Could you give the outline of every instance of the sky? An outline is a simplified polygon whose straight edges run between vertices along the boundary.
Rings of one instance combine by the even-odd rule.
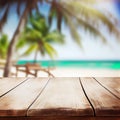
[[[107,45],[103,44],[100,40],[99,38],[95,38],[89,34],[87,34],[83,31],[79,30],[79,32],[82,32],[82,43],[83,47],[82,49],[76,44],[71,36],[68,28],[63,24],[62,31],[62,32],[65,36],[65,41],[66,41],[64,45],[60,46],[61,45],[53,45],[57,51],[58,53],[58,55],[54,58],[57,60],[120,60],[120,52],[119,54],[120,48],[120,43],[116,42],[116,41],[112,35],[106,33],[106,36],[109,41],[109,44]],[[14,9],[10,10],[11,14],[9,18],[9,20],[6,25],[4,29],[4,32],[8,34],[9,38],[10,39],[11,39],[16,27],[18,23],[18,18],[16,14],[12,14],[14,13]],[[102,3],[98,6],[101,8],[105,8],[104,9],[109,11],[112,13],[119,19],[118,12],[119,14],[118,7],[116,10],[115,6],[116,7],[112,2],[110,3]],[[40,10],[47,16],[49,8],[50,7],[45,4],[41,7],[40,6]],[[50,59],[49,56],[42,57],[40,54],[38,57],[38,60],[48,60]],[[20,59],[25,60],[32,60],[34,55],[34,53],[29,56]],[[53,23],[52,29],[56,28],[55,27],[55,23]],[[24,52],[24,49],[23,50]]]

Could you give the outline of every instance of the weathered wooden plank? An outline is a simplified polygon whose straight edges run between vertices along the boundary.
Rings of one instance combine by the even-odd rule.
[[[19,117],[15,116],[17,117],[1,117],[0,115],[0,120],[27,120],[27,118],[26,117],[22,117],[18,116]],[[33,118],[32,120],[34,120]]]
[[[95,79],[91,78],[81,78],[81,84],[83,85],[85,92],[93,106],[94,107],[96,116],[120,116],[120,100],[114,96],[107,90],[98,83]]]
[[[94,117],[80,116],[44,116],[42,117],[27,117],[27,120],[120,120],[120,117]],[[23,120],[23,119],[22,118],[22,120]]]
[[[82,116],[84,117],[76,116],[40,116],[38,117],[0,117],[0,120],[120,120],[120,117],[90,117]]]
[[[36,98],[41,92],[45,86],[48,82],[48,78],[32,78],[28,80],[21,85],[19,86],[18,87],[7,94],[0,98],[0,116],[25,116],[26,114],[26,112],[28,108],[33,102]]]
[[[21,84],[27,80],[27,78],[0,78],[0,97],[1,97],[9,91],[13,89],[17,86]]]
[[[106,77],[104,78],[95,78],[101,85],[107,89],[109,90],[107,91],[109,91],[113,94],[119,99],[120,99],[120,78],[116,77],[117,78],[112,77],[108,78]]]
[[[41,95],[30,108],[28,111],[27,115],[30,116],[55,116],[53,115],[62,116],[62,115],[69,116],[93,116],[93,111],[87,99],[84,94],[79,81],[79,78],[52,78],[49,83]]]

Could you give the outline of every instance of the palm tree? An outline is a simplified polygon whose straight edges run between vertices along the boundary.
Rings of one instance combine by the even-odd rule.
[[[106,26],[109,31],[114,33],[115,35],[120,37],[119,34],[120,33],[116,27],[116,25],[115,21],[117,21],[115,17],[113,15],[114,22],[111,22],[109,16],[107,16],[98,9],[93,6],[96,4],[97,4],[97,0],[75,0],[77,1],[72,0],[68,1],[62,0],[61,4],[55,1],[52,1],[52,3],[49,14],[49,24],[51,25],[53,19],[56,18],[57,20],[57,27],[60,31],[61,29],[61,24],[63,20],[70,29],[71,34],[74,39],[72,40],[76,40],[77,43],[81,45],[81,40],[80,33],[78,33],[78,29],[75,29],[79,27],[81,28],[79,29],[84,29],[85,31],[89,31],[91,33],[95,36],[96,36],[100,37],[103,42],[107,42],[107,41],[104,35],[103,35],[100,29],[101,29],[102,29],[101,26]],[[97,28],[101,28],[99,29]]]
[[[0,7],[1,11],[5,11],[0,13],[3,13],[2,17],[0,20],[0,29],[2,29],[9,15],[9,12],[10,8],[15,6],[16,3],[17,7],[17,13],[19,16],[20,17],[18,26],[15,32],[14,33],[12,40],[10,42],[8,50],[7,60],[4,73],[4,77],[8,77],[10,72],[11,63],[14,50],[15,44],[18,39],[19,35],[24,27],[26,23],[27,19],[27,16],[32,13],[33,8],[34,9],[39,12],[38,3],[41,2],[41,3],[44,1],[51,5],[49,17],[49,22],[51,25],[52,18],[55,17],[57,18],[57,27],[60,31],[62,24],[61,24],[64,19],[65,22],[69,27],[72,35],[74,39],[79,44],[81,44],[79,35],[76,28],[76,24],[78,27],[78,22],[82,29],[83,28],[84,28],[90,31],[96,35],[101,37],[103,41],[107,41],[106,40],[103,34],[96,28],[101,27],[101,23],[107,27],[108,29],[109,30],[118,35],[119,33],[115,26],[113,22],[112,23],[108,17],[107,17],[96,8],[95,9],[94,5],[97,0],[75,0],[77,1],[72,0],[66,1],[68,0],[31,0],[33,1],[25,0],[1,0],[0,3]],[[21,9],[24,3],[25,7],[25,8],[22,13],[21,10]],[[93,26],[94,24],[94,28]]]
[[[38,10],[38,5],[37,5],[39,1],[40,3],[44,0],[32,0],[32,2],[31,2],[27,0],[3,0],[5,1],[0,1],[0,8],[1,12],[0,13],[4,13],[3,14],[0,20],[0,30],[2,30],[7,20],[8,20],[9,14],[10,9],[16,5],[17,5],[16,12],[20,18],[19,17],[19,22],[17,27],[11,40],[8,48],[7,58],[4,72],[4,77],[8,77],[10,73],[10,69],[12,65],[12,59],[14,51],[14,48],[17,41],[19,37],[19,35],[24,27],[26,23],[28,14],[31,14],[32,10],[35,9],[36,9],[37,12]],[[21,12],[23,8],[22,6],[25,5],[25,10],[24,8],[23,12]]]
[[[24,32],[22,32],[20,36],[20,40],[18,42],[16,47],[16,51],[22,50],[20,49],[27,45],[29,47],[23,52],[25,53],[21,53],[20,57],[30,55],[34,50],[35,52],[35,56],[34,61],[35,63],[37,59],[37,55],[39,51],[43,57],[46,53],[47,54],[53,59],[54,55],[56,55],[57,52],[56,51],[53,47],[52,44],[56,44],[55,43],[59,44],[63,44],[64,42],[64,36],[58,31],[50,31],[50,27],[48,26],[44,17],[45,16],[43,16],[37,12],[38,13],[34,13],[36,14],[30,16],[29,18],[26,26]]]
[[[7,56],[7,51],[9,43],[8,38],[9,37],[5,34],[2,34],[0,38],[0,57],[1,59],[5,59]]]

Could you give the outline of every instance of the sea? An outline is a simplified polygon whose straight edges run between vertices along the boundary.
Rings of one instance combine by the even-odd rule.
[[[37,63],[41,65],[43,67],[57,67],[72,68],[88,68],[97,69],[95,68],[100,69],[112,69],[119,70],[120,68],[120,61],[88,61],[84,60],[86,61],[67,60],[60,60],[58,61],[50,60],[48,61],[37,61]],[[29,60],[21,60],[16,63],[20,65],[28,63],[33,63],[35,62],[31,60],[27,61]]]

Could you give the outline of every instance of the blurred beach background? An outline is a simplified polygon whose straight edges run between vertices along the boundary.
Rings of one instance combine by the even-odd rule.
[[[41,54],[38,54],[36,61],[40,65],[45,68],[50,67],[48,68],[52,68],[51,73],[56,77],[107,77],[120,77],[120,39],[119,37],[115,38],[112,33],[108,34],[110,33],[105,29],[105,27],[100,28],[102,33],[103,33],[107,40],[107,43],[101,42],[100,38],[92,36],[90,33],[80,29],[80,28],[77,29],[78,33],[80,33],[81,37],[81,41],[82,47],[80,47],[74,42],[73,38],[70,33],[69,27],[66,26],[64,22],[62,22],[62,26],[61,30],[65,40],[65,44],[61,45],[57,44],[53,44],[53,46],[57,52],[57,53],[54,58],[51,59],[46,53],[43,57]],[[102,1],[104,2],[100,2],[95,6],[97,7],[103,12],[107,15],[107,11],[108,11],[113,15],[114,15],[117,21],[116,20],[118,26],[116,26],[119,30],[120,20],[120,4],[119,0],[108,0],[108,2]],[[5,24],[4,29],[3,28],[4,33],[8,35],[8,39],[11,40],[18,23],[18,18],[14,12],[12,12],[16,9],[13,7],[10,11],[9,21]],[[34,56],[35,52],[32,52],[30,55],[21,57],[16,63],[16,64],[21,65],[28,63],[34,63]],[[45,16],[47,19],[48,13],[49,9],[50,11],[50,6],[44,2],[39,9]],[[46,73],[40,71],[38,77],[47,77]],[[54,19],[53,22],[52,26],[50,30],[54,30],[56,26],[56,19]],[[24,77],[26,73],[20,72],[19,71],[18,76],[19,77]],[[0,72],[0,76],[1,78],[3,74],[3,70],[1,68]],[[18,52],[24,52],[26,48],[27,47],[23,48]],[[11,70],[14,73],[16,69],[12,66]],[[13,58],[15,59],[16,55],[14,53]],[[111,18],[108,19],[112,19],[112,15]]]

